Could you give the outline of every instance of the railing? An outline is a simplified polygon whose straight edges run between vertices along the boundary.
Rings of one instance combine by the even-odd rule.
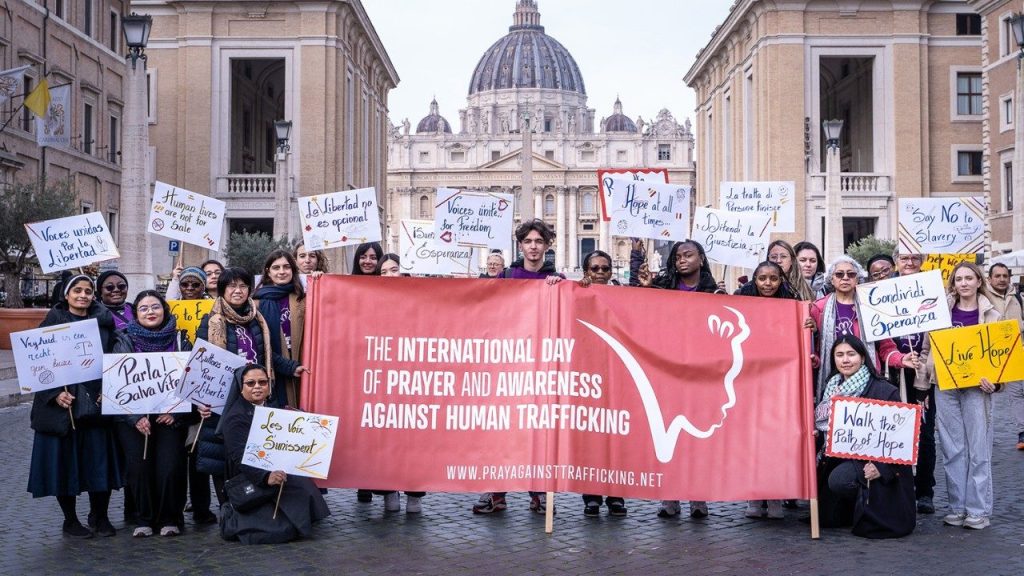
[[[840,190],[845,195],[869,195],[892,194],[890,176],[876,173],[858,173],[842,172],[840,176]],[[809,174],[809,193],[824,194],[826,186],[826,173],[821,173]]]
[[[217,190],[219,195],[253,198],[273,198],[275,194],[275,186],[276,176],[272,174],[230,174],[217,178]]]

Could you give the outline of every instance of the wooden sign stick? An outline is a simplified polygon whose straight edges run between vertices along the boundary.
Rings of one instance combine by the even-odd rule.
[[[74,418],[71,405],[70,404],[67,408],[69,414],[70,422],[72,430],[76,430]],[[70,394],[67,387],[68,386],[64,386],[64,392]]]
[[[145,434],[143,458],[143,460],[147,460],[148,446],[148,442],[149,434]]]
[[[190,453],[194,453],[196,445],[200,436],[202,427],[205,421],[205,418],[200,421],[199,427],[197,430],[196,436],[190,449]]]
[[[1018,332],[1013,342],[1009,348],[1010,352],[1007,356],[1007,359],[999,373],[996,383],[1002,380],[1003,374],[1006,368],[1009,364],[1010,358],[1020,339],[1020,332]]]
[[[820,539],[820,525],[819,512],[818,499],[814,498],[809,500],[810,506],[811,534],[811,539]]]
[[[279,487],[278,495],[276,499],[274,512],[272,518],[276,520],[277,514],[279,507],[280,500],[283,492],[284,482],[282,482]]]
[[[549,534],[553,533],[554,500],[555,492],[546,492],[546,499],[545,522],[545,533]]]

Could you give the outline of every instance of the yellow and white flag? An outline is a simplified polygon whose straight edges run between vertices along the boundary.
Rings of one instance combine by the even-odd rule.
[[[0,72],[0,105],[4,105],[11,99],[21,93],[22,89],[24,72],[32,66],[27,65]]]
[[[46,116],[51,100],[51,95],[47,81],[44,77],[40,82],[24,100],[24,106],[34,113],[37,117],[41,118]]]
[[[70,147],[72,130],[71,119],[71,84],[49,89],[49,103],[44,115],[37,114],[36,123],[36,137],[38,146],[59,146]]]

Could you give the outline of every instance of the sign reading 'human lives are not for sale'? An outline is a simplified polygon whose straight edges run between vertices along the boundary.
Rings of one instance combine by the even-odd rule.
[[[223,229],[226,205],[223,201],[157,181],[155,187],[148,223],[148,232],[216,251],[220,249],[221,233]]]

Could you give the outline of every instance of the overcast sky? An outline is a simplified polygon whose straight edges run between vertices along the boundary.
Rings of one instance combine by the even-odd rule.
[[[634,119],[639,115],[649,121],[661,108],[668,108],[681,124],[684,118],[694,120],[695,96],[682,79],[694,61],[697,51],[706,45],[714,28],[724,21],[733,0],[537,0],[544,31],[568,49],[581,69],[591,109],[595,107],[597,119],[610,115],[617,94],[622,100],[624,114]],[[458,110],[465,107],[470,78],[479,59],[492,44],[508,33],[517,0],[361,0],[402,81],[389,95],[390,118],[397,124],[407,116],[413,126],[429,112],[430,99],[436,96],[442,114],[458,129]]]

